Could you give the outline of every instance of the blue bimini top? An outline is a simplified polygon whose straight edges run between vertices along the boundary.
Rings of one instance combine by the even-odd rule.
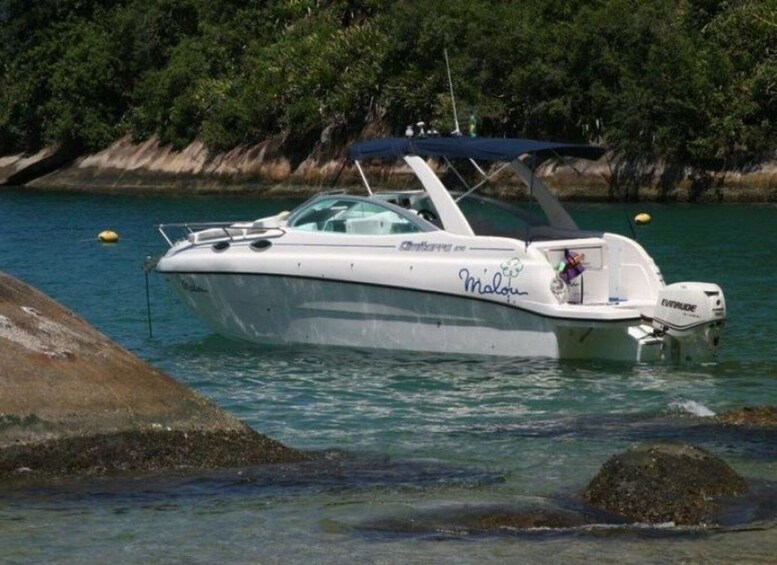
[[[512,138],[429,137],[397,138],[378,139],[356,142],[350,148],[349,157],[354,160],[383,159],[394,159],[409,155],[433,157],[460,158],[493,161],[511,161],[525,154],[536,154],[542,158],[553,156],[566,156],[594,160],[599,158],[607,151],[603,147]]]

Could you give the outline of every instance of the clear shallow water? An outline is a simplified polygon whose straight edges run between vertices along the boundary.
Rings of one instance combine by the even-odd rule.
[[[746,405],[777,403],[777,298],[773,297],[777,208],[770,206],[660,206],[575,205],[570,209],[582,227],[629,233],[626,217],[644,209],[653,215],[653,224],[636,230],[640,240],[657,261],[667,281],[711,280],[723,286],[730,310],[720,362],[699,368],[389,354],[355,350],[251,347],[214,336],[178,304],[160,279],[151,278],[154,338],[147,336],[144,279],[140,266],[144,255],[162,253],[166,246],[152,226],[162,222],[254,218],[293,206],[292,202],[215,197],[129,197],[0,191],[0,268],[40,288],[81,315],[113,339],[270,436],[305,450],[335,450],[328,463],[313,467],[220,473],[207,477],[176,477],[70,483],[0,494],[0,558],[10,562],[112,560],[136,562],[506,562],[663,562],[670,560],[772,563],[777,551],[775,529],[704,534],[684,532],[573,532],[514,536],[420,535],[374,532],[364,525],[387,518],[405,517],[487,503],[513,503],[519,506],[571,504],[608,456],[643,438],[686,439],[714,451],[766,491],[777,478],[777,438],[772,434],[720,431],[692,415]],[[118,231],[122,240],[115,246],[97,244],[96,233],[108,228]]]

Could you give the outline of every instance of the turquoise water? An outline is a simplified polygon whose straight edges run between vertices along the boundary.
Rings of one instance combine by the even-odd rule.
[[[609,455],[643,439],[681,439],[697,443],[721,456],[750,479],[760,493],[772,493],[777,476],[777,434],[729,431],[707,424],[692,414],[757,404],[777,404],[777,299],[774,293],[777,207],[771,206],[572,205],[569,210],[582,226],[630,234],[626,218],[645,209],[654,222],[637,230],[639,240],[655,258],[668,282],[695,280],[718,282],[725,291],[730,313],[719,361],[705,366],[683,367],[408,355],[352,350],[245,346],[213,335],[176,301],[159,277],[150,279],[154,338],[148,338],[142,259],[167,248],[153,227],[160,222],[250,219],[292,207],[295,202],[216,197],[131,197],[7,191],[0,191],[0,269],[29,282],[78,313],[111,338],[266,434],[301,449],[331,450],[325,462],[311,466],[233,471],[198,477],[139,478],[83,482],[65,481],[53,486],[0,493],[0,560],[7,562],[244,562],[399,563],[739,561],[771,563],[777,553],[777,537],[765,510],[754,511],[760,529],[703,533],[672,530],[578,531],[482,536],[462,532],[404,533],[373,527],[386,519],[412,520],[487,504],[564,507],[577,504],[577,496]],[[96,233],[109,227],[122,236],[117,246],[96,243]]]

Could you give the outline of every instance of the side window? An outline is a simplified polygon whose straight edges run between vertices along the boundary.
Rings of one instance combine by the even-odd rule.
[[[314,203],[310,208],[303,211],[290,223],[290,227],[300,230],[334,232],[359,235],[381,235],[418,232],[422,231],[418,225],[394,211],[379,204],[369,202],[334,199]]]

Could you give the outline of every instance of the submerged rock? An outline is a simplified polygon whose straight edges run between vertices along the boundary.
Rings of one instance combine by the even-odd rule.
[[[728,411],[721,414],[716,418],[723,424],[734,426],[757,427],[772,427],[777,428],[777,407],[773,406],[759,406],[757,407],[745,407]]]
[[[692,525],[709,523],[720,509],[718,504],[720,497],[734,496],[746,493],[748,489],[746,481],[722,461],[703,449],[683,443],[648,443],[639,444],[623,453],[612,456],[589,484],[584,494],[584,499],[596,508],[619,515],[632,521],[657,524],[671,522],[680,525]]]
[[[306,456],[256,432],[193,392],[113,343],[81,319],[35,289],[0,272],[0,458],[0,478],[21,474],[34,475],[90,474],[186,467],[211,468],[272,462],[305,460]]]
[[[538,510],[532,511],[527,510],[523,511],[499,511],[466,517],[461,520],[461,525],[477,532],[490,532],[502,530],[555,529],[573,528],[592,523],[590,519],[583,515],[561,510]]]
[[[439,510],[417,512],[410,515],[379,518],[359,525],[361,530],[394,534],[421,535],[489,535],[514,534],[539,530],[565,530],[578,528],[599,522],[598,518],[591,514],[571,509],[561,508],[551,504],[523,506],[511,505],[500,505],[454,506]]]
[[[68,475],[88,476],[107,475],[129,472],[153,472],[173,469],[180,470],[211,469],[226,467],[240,467],[268,463],[286,462],[305,459],[280,443],[248,428],[244,430],[204,431],[163,431],[142,430],[64,438],[36,443],[12,445],[0,450],[0,477],[21,476],[50,477]]]

